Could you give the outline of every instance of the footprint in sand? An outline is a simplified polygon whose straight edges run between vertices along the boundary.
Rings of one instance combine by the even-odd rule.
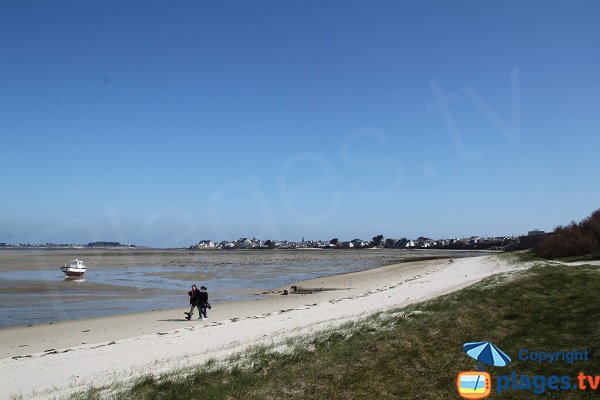
[[[15,360],[23,358],[30,358],[33,356],[31,355],[25,355],[23,356],[13,356],[12,359],[16,359]]]

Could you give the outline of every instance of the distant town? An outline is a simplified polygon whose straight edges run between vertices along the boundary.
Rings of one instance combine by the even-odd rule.
[[[369,241],[357,238],[349,241],[343,241],[337,238],[329,240],[302,240],[298,242],[283,240],[263,240],[244,237],[234,241],[224,241],[218,242],[211,240],[202,240],[188,248],[192,250],[224,250],[247,249],[363,249],[371,248],[428,249],[475,249],[498,250],[513,250],[534,247],[541,238],[545,235],[545,231],[533,230],[526,235],[518,236],[484,237],[474,236],[466,238],[433,239],[425,237],[419,237],[415,239],[403,238],[399,239],[391,238],[386,238],[382,235],[373,236]]]
[[[358,249],[381,248],[412,249],[451,249],[496,250],[514,250],[530,248],[536,246],[540,239],[547,235],[543,230],[531,230],[527,235],[515,236],[482,237],[476,236],[461,238],[433,239],[426,237],[419,237],[415,239],[405,238],[386,238],[382,235],[378,235],[366,240],[357,238],[347,241],[334,238],[327,240],[307,240],[296,241],[249,238],[243,237],[233,241],[224,241],[202,240],[188,247],[189,250],[257,250],[280,249]],[[99,241],[85,244],[51,243],[36,244],[22,243],[0,243],[0,249],[69,249],[104,248],[133,248],[140,247],[133,244],[123,244],[119,242]]]
[[[123,247],[133,248],[137,245],[129,244],[122,244],[118,242],[112,242],[101,241],[97,242],[92,242],[85,244],[54,243],[33,244],[27,243],[10,243],[0,242],[0,249],[5,248],[5,249],[10,248],[10,249],[19,248],[56,249],[69,249],[98,248]]]

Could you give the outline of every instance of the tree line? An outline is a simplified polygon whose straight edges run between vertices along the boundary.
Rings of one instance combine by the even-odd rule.
[[[543,238],[538,245],[536,250],[539,255],[546,258],[553,258],[568,257],[588,255],[600,255],[600,208],[578,223],[574,221],[566,226],[559,226],[555,228],[554,232]]]

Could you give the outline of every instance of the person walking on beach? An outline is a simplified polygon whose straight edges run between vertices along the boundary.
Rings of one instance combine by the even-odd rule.
[[[197,288],[195,284],[193,284],[190,291],[189,290],[188,294],[190,297],[190,311],[184,313],[188,316],[185,319],[190,320],[194,312],[194,308],[198,308],[198,309],[200,313],[199,303],[200,305],[200,292]]]
[[[203,286],[200,287],[199,301],[199,305],[200,319],[201,317],[203,321],[207,319],[207,308],[211,307],[210,306],[208,302],[208,298],[207,287]]]

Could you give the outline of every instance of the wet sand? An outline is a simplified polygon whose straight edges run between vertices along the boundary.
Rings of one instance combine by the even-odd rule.
[[[198,282],[210,280],[214,278],[216,274],[214,273],[209,273],[197,272],[193,273],[175,272],[153,272],[151,273],[146,273],[145,276],[153,276],[165,278],[175,279],[187,281],[192,282]]]
[[[438,254],[442,258],[455,253],[458,258],[463,254],[475,253],[471,251],[431,250],[376,249],[352,250],[330,250],[314,249],[280,250],[195,251],[180,249],[144,249],[140,248],[122,249],[85,249],[58,249],[54,250],[44,249],[39,250],[31,249],[8,249],[0,250],[0,271],[21,270],[36,270],[52,266],[57,268],[72,259],[78,258],[84,260],[86,265],[91,268],[114,268],[143,265],[150,266],[179,266],[183,267],[194,265],[253,265],[263,262],[266,258],[272,263],[285,263],[291,261],[304,261],[317,263],[325,258],[341,255],[352,260],[373,262],[381,266],[403,261],[409,258],[434,257]]]
[[[277,287],[308,279],[366,270],[384,265],[423,258],[431,258],[449,256],[474,256],[474,252],[412,251],[388,249],[366,250],[326,250],[206,251],[139,249],[4,250],[0,250],[0,329],[86,318],[173,308],[187,303],[187,292],[192,282],[210,287],[211,299],[218,302],[252,300],[262,293]],[[65,281],[59,269],[60,265],[75,257],[83,260],[88,267],[84,282]]]
[[[0,271],[23,269],[35,270],[52,266],[58,267],[75,258],[83,259],[88,267],[102,267],[106,268],[141,265],[189,265],[204,258],[207,252],[190,251],[179,249],[171,249],[119,248],[94,249],[83,248],[79,249],[10,249],[0,250]]]

